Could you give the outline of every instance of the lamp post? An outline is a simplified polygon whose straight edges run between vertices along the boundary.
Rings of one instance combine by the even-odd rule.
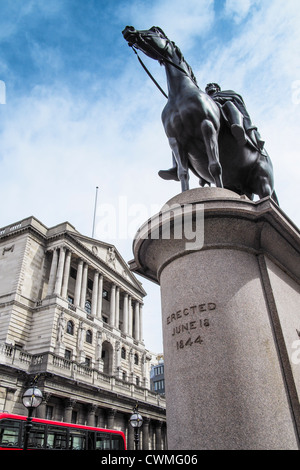
[[[139,429],[142,425],[143,424],[143,420],[142,416],[138,413],[138,406],[137,404],[133,410],[133,413],[130,418],[130,423],[131,425],[134,429],[134,434],[135,450],[138,450],[139,448]]]
[[[23,450],[27,450],[28,444],[28,440],[30,432],[32,425],[32,418],[34,409],[38,407],[41,403],[43,399],[42,393],[34,384],[24,392],[22,399],[23,404],[28,410],[28,415],[25,426],[25,432],[24,439]]]

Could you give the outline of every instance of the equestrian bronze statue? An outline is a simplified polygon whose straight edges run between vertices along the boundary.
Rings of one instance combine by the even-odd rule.
[[[122,33],[131,48],[139,50],[165,67],[168,88],[167,103],[162,112],[162,121],[172,151],[173,167],[168,170],[162,170],[158,173],[162,178],[180,181],[182,191],[189,190],[189,169],[197,176],[201,186],[214,184],[218,187],[223,187],[253,199],[256,194],[259,198],[270,197],[278,204],[274,188],[274,180],[272,163],[257,128],[253,125],[241,96],[231,90],[221,91],[219,85],[212,83],[208,84],[205,92],[200,89],[191,68],[185,60],[179,48],[170,40],[160,28],[156,27],[140,31],[131,26],[127,26]]]

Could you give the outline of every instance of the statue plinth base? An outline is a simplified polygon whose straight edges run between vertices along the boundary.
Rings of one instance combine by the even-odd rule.
[[[299,398],[300,392],[300,309],[300,234],[297,228],[269,198],[253,202],[230,191],[217,188],[200,188],[182,193],[170,200],[162,210],[162,215],[153,217],[141,227],[134,241],[134,259],[130,264],[133,271],[159,284],[161,288],[168,445],[169,450],[234,449],[298,449],[300,424]],[[182,211],[182,224],[193,221],[193,226],[180,237],[180,211]],[[193,231],[196,236],[193,244],[190,236]]]

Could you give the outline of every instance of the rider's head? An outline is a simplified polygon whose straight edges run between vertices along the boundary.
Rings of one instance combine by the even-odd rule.
[[[210,95],[216,92],[221,91],[221,90],[220,86],[216,83],[211,83],[207,84],[207,85],[205,89],[206,93]]]

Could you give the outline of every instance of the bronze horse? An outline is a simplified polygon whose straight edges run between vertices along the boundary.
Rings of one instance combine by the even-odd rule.
[[[162,112],[162,120],[177,170],[177,178],[181,183],[182,192],[189,189],[189,169],[199,178],[200,185],[211,184],[231,190],[241,195],[245,194],[252,200],[256,194],[261,198],[270,197],[278,204],[277,198],[274,190],[274,183],[272,162],[266,151],[260,151],[248,143],[241,145],[234,137],[217,103],[206,93],[200,89],[191,68],[184,59],[180,50],[165,34],[159,27],[153,27],[148,30],[139,31],[130,25],[123,30],[123,35],[130,46],[139,49],[148,56],[165,66],[168,89],[168,101]]]

